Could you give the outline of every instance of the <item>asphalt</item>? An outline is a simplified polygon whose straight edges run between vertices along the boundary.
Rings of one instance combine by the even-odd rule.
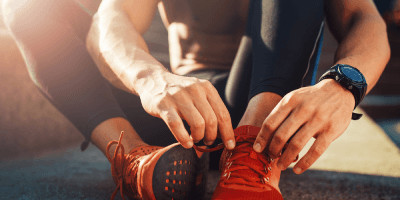
[[[29,79],[23,60],[8,32],[3,29],[0,19],[0,131],[2,138],[0,148],[0,199],[108,199],[115,187],[110,174],[109,165],[105,157],[92,144],[87,151],[82,152],[78,149],[82,138],[75,128],[42,96]],[[374,112],[367,112],[361,120],[352,122],[344,134],[330,146],[326,153],[314,164],[310,170],[301,175],[295,175],[290,169],[283,172],[280,185],[283,195],[287,200],[307,199],[361,199],[370,200],[381,199],[385,200],[394,199],[400,199],[400,155],[399,146],[400,124],[399,115],[389,118],[371,118],[367,115],[374,116]],[[167,33],[157,15],[145,38],[153,55],[168,66],[168,56]],[[328,32],[326,31],[323,53],[321,60],[321,72],[331,64],[334,50],[336,44]],[[212,171],[208,174],[209,179],[206,200],[210,197],[219,177],[217,171]],[[386,93],[376,93],[384,98]],[[376,121],[385,125],[379,126]],[[392,52],[392,56],[400,57]],[[399,83],[394,79],[393,84]]]

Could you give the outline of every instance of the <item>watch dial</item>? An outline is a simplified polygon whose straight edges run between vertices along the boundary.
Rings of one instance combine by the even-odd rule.
[[[356,70],[350,67],[346,66],[342,66],[340,69],[342,73],[350,79],[356,82],[363,82],[363,78],[361,74]]]

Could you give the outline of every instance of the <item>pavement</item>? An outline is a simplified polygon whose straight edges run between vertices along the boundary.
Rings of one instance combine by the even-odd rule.
[[[8,32],[3,29],[0,19],[0,132],[2,138],[0,148],[0,199],[108,199],[115,187],[110,174],[110,166],[103,154],[92,145],[86,151],[82,152],[78,149],[82,138],[75,128],[42,96],[30,80],[21,56]],[[400,124],[396,117],[391,117],[392,121],[382,118],[379,123],[387,123],[386,128],[382,129],[369,115],[373,116],[373,112],[367,114],[362,110],[357,110],[365,114],[361,120],[352,122],[344,134],[332,144],[319,160],[307,171],[301,175],[296,175],[289,169],[283,172],[280,185],[284,198],[288,200],[330,199],[369,200],[395,200],[400,199],[400,151],[393,136],[400,136]],[[167,66],[169,61],[166,31],[157,15],[145,38],[153,55]],[[335,43],[330,34],[326,31],[323,53],[321,60],[321,72],[331,64]],[[210,198],[219,176],[217,171],[211,171],[208,175],[208,181],[206,199]],[[387,134],[386,129],[390,130],[393,134]],[[309,148],[310,142],[305,149]]]

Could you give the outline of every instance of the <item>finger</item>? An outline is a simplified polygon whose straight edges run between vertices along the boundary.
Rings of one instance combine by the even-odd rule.
[[[277,165],[281,170],[285,170],[296,158],[307,143],[315,133],[319,130],[320,126],[316,124],[306,123],[305,125],[300,128],[290,141],[279,160],[277,164]]]
[[[207,95],[207,99],[209,102],[216,116],[218,123],[218,129],[222,140],[225,146],[228,150],[230,150],[234,149],[235,145],[234,133],[233,130],[230,115],[226,107],[215,88],[212,86],[211,90],[210,88],[210,93],[211,94]]]
[[[212,145],[215,140],[217,136],[218,124],[217,118],[214,112],[214,111],[209,103],[205,98],[204,101],[196,101],[195,103],[195,107],[197,108],[199,112],[202,116],[205,122],[205,131],[203,140],[206,145]]]
[[[190,127],[191,137],[192,137],[194,142],[196,143],[203,139],[204,135],[205,127],[205,121],[197,109],[193,104],[184,104],[186,105],[180,107],[180,113],[183,118],[187,122]]]
[[[190,148],[193,146],[193,142],[185,128],[181,118],[180,117],[176,111],[177,110],[172,109],[171,110],[161,113],[160,117],[163,119],[176,139],[182,146],[186,148]]]
[[[305,155],[300,160],[294,167],[293,170],[296,174],[300,174],[302,173],[310,167],[326,150],[331,142],[331,141],[327,139],[324,135],[319,135],[311,147]]]
[[[284,147],[290,138],[296,133],[309,117],[309,113],[303,113],[300,108],[292,112],[283,122],[278,128],[273,136],[269,145],[269,154],[274,156],[278,156],[281,154]]]
[[[271,141],[273,134],[278,128],[284,120],[285,120],[292,110],[292,106],[291,106],[286,102],[284,97],[278,104],[277,104],[268,116],[264,121],[260,131],[257,136],[257,137],[253,146],[253,149],[257,152],[261,153],[265,148],[267,146],[268,146]]]

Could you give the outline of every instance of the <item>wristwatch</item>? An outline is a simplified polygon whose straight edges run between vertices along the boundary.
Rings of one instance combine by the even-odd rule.
[[[320,81],[324,80],[325,79],[333,79],[337,81],[341,86],[350,91],[353,95],[355,99],[355,105],[354,109],[356,108],[363,99],[366,93],[367,89],[367,84],[365,78],[361,72],[358,69],[346,64],[337,64],[333,66],[328,70],[328,71],[323,74],[319,80]],[[361,114],[353,113],[352,119],[358,119],[362,116]]]

